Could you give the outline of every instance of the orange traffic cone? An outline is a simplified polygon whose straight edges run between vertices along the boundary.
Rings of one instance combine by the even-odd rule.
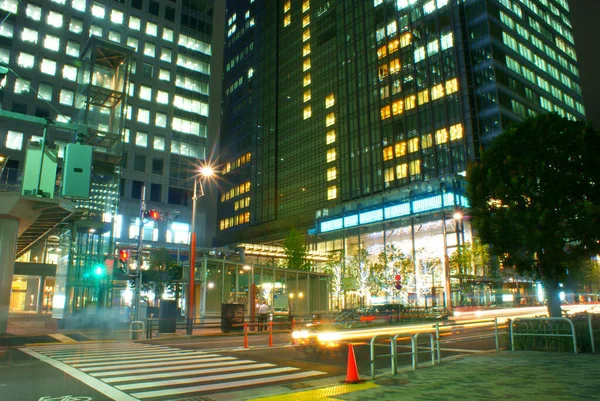
[[[348,354],[347,370],[347,374],[346,378],[344,382],[349,384],[353,384],[361,382],[363,380],[360,380],[354,351],[352,343],[349,343]]]

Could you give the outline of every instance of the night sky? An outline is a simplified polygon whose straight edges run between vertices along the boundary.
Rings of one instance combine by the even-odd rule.
[[[600,129],[600,12],[600,0],[569,0],[571,12],[571,19],[577,54],[579,62],[579,67],[587,118],[591,121],[596,129]]]

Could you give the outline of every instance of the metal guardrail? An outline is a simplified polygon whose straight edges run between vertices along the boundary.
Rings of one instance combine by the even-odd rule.
[[[434,333],[428,333],[418,332],[420,333],[412,334],[400,333],[393,336],[389,335],[377,335],[372,337],[370,341],[370,365],[371,377],[374,381],[376,377],[375,368],[375,358],[380,357],[390,357],[392,375],[397,375],[397,359],[398,355],[412,355],[412,366],[415,371],[418,367],[418,353],[426,352],[431,353],[431,357],[432,365],[436,365]],[[381,338],[386,337],[391,338],[390,343],[390,354],[376,355],[375,352],[375,346],[377,338]],[[397,353],[397,342],[399,336],[406,336],[410,336],[411,342],[411,351],[409,352]],[[430,338],[430,348],[426,351],[418,351],[418,336],[421,334],[427,334]]]
[[[145,325],[143,321],[132,321],[130,324],[129,333],[130,331],[130,336],[132,340],[136,340],[137,338],[137,333],[144,333],[145,331]]]
[[[544,337],[570,337],[572,338],[574,354],[577,354],[577,343],[575,327],[573,323],[570,319],[562,317],[548,318],[539,317],[537,318],[519,318],[512,320],[509,324],[509,329],[511,346],[511,350],[515,352],[515,344],[514,340],[515,336]],[[571,329],[571,334],[554,333],[554,329],[550,332],[545,331],[542,333],[538,333],[528,332],[524,333],[515,331],[514,327],[516,322],[530,323],[532,324],[536,322],[553,322],[551,321],[563,322],[567,322]],[[592,332],[589,333],[593,336]]]

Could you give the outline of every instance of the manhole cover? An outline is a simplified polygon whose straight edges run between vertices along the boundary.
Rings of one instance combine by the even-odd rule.
[[[306,383],[298,382],[300,383],[293,383],[284,385],[282,386],[292,390],[296,390],[308,388],[312,387],[314,387]]]
[[[385,386],[388,385],[396,385],[394,386],[402,385],[406,385],[410,383],[411,382],[407,379],[393,378],[387,378],[385,379],[376,380],[375,382],[376,384]]]

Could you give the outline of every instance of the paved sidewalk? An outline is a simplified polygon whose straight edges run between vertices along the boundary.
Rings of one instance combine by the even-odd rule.
[[[405,371],[396,376],[380,375],[376,380],[354,385],[332,385],[320,388],[258,398],[245,398],[264,401],[303,400],[392,401],[403,400],[435,401],[456,400],[464,401],[487,400],[559,401],[600,400],[600,354],[578,354],[534,352],[517,352],[503,351],[499,353],[477,354],[443,361],[440,365],[421,368],[415,371]]]

